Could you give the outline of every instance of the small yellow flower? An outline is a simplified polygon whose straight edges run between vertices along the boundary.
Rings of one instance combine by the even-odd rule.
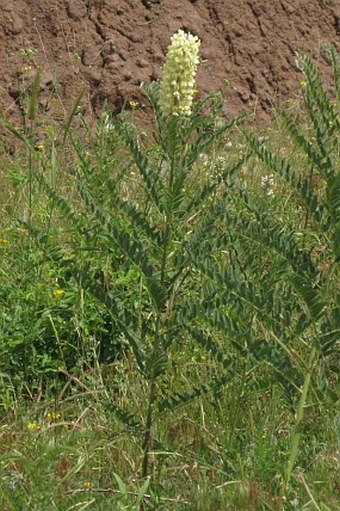
[[[36,151],[40,152],[44,152],[45,150],[45,148],[43,144],[39,144],[35,146]]]
[[[130,107],[132,110],[136,110],[138,108],[139,104],[137,101],[133,101],[133,100],[129,102]]]
[[[29,428],[27,429],[34,430],[38,430],[40,429],[40,425],[36,422],[31,422],[29,423],[28,423],[27,427]]]
[[[302,89],[306,89],[307,87],[307,82],[305,81],[301,81],[300,84],[300,88]]]
[[[61,415],[60,413],[50,412],[48,412],[46,416],[47,416],[48,420],[52,421],[56,421],[56,420],[60,419]]]
[[[59,288],[58,288],[53,291],[53,297],[56,299],[58,299],[62,297],[65,293],[65,291]]]
[[[115,366],[114,365],[116,371],[122,371],[125,367],[124,363],[122,362],[118,363],[116,363]]]
[[[7,243],[8,245],[8,240],[6,239],[0,239],[0,244],[6,245]]]
[[[93,486],[91,482],[89,481],[84,481],[83,484],[83,488],[89,489],[90,488]]]
[[[32,66],[28,65],[24,65],[22,69],[24,73],[30,73],[28,72],[32,71]]]

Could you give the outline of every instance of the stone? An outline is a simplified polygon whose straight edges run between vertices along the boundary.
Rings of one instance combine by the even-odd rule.
[[[23,23],[22,19],[16,14],[14,13],[12,14],[11,15],[12,25],[11,30],[12,34],[17,35],[21,33],[23,29]]]
[[[43,72],[41,78],[40,86],[41,90],[46,90],[46,89],[50,90],[52,89],[54,85],[55,79],[54,75],[50,70],[43,68]]]
[[[146,68],[149,67],[149,63],[144,59],[143,58],[139,58],[136,63],[138,67],[142,68]]]
[[[94,65],[97,67],[102,67],[103,63],[103,59],[101,55],[101,51],[97,47],[89,46],[85,48],[84,48],[82,52],[81,58],[83,65],[87,66],[91,66]]]
[[[127,71],[124,71],[123,76],[124,81],[128,81],[131,80],[132,76],[132,74],[129,70],[125,70]]]
[[[112,39],[109,39],[105,41],[104,46],[101,53],[104,58],[104,59],[108,56],[114,54],[116,50],[114,42],[113,43]]]
[[[67,11],[70,18],[75,21],[79,21],[87,15],[87,8],[84,1],[82,0],[69,0]]]
[[[84,72],[84,76],[93,87],[98,87],[100,84],[102,80],[102,76],[100,71],[95,69],[89,69]]]

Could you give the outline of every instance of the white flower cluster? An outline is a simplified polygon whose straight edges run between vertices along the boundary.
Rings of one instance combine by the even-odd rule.
[[[190,116],[193,99],[195,92],[195,77],[198,65],[200,60],[198,55],[199,51],[200,41],[197,36],[187,33],[182,30],[178,30],[171,38],[171,43],[168,49],[165,64],[163,70],[163,79],[160,86],[160,94],[159,103],[164,116],[180,116]]]
[[[265,191],[268,196],[270,196],[274,195],[274,191],[273,189],[275,185],[275,178],[273,174],[269,174],[271,175],[268,175],[261,177],[261,186]]]

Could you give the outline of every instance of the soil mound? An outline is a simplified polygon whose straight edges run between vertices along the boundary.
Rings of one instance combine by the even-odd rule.
[[[171,35],[181,27],[202,39],[201,56],[204,61],[198,74],[198,86],[201,93],[221,90],[226,98],[226,112],[231,115],[244,109],[254,112],[259,123],[268,120],[272,106],[297,93],[300,78],[295,65],[295,51],[304,51],[319,59],[320,65],[327,73],[326,56],[321,50],[323,43],[332,42],[339,50],[340,36],[340,0],[53,0],[0,0],[0,64],[2,71],[0,81],[0,110],[18,123],[22,122],[28,93],[39,64],[43,65],[39,107],[53,119],[64,118],[84,86],[85,90],[81,106],[88,117],[96,116],[105,102],[117,113],[125,102],[138,101],[141,105],[144,101],[139,87],[140,83],[161,78],[161,68]]]

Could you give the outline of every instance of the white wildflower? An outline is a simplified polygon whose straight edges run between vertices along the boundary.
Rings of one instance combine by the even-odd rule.
[[[274,193],[273,189],[275,185],[275,179],[273,174],[271,174],[269,175],[263,176],[261,179],[261,187],[265,190],[267,195],[270,196],[274,195]]]
[[[171,37],[171,43],[168,49],[166,60],[163,70],[163,79],[160,86],[160,94],[159,103],[164,116],[180,116],[190,116],[193,100],[195,93],[195,77],[200,59],[198,54],[200,43],[198,37],[180,30]]]

